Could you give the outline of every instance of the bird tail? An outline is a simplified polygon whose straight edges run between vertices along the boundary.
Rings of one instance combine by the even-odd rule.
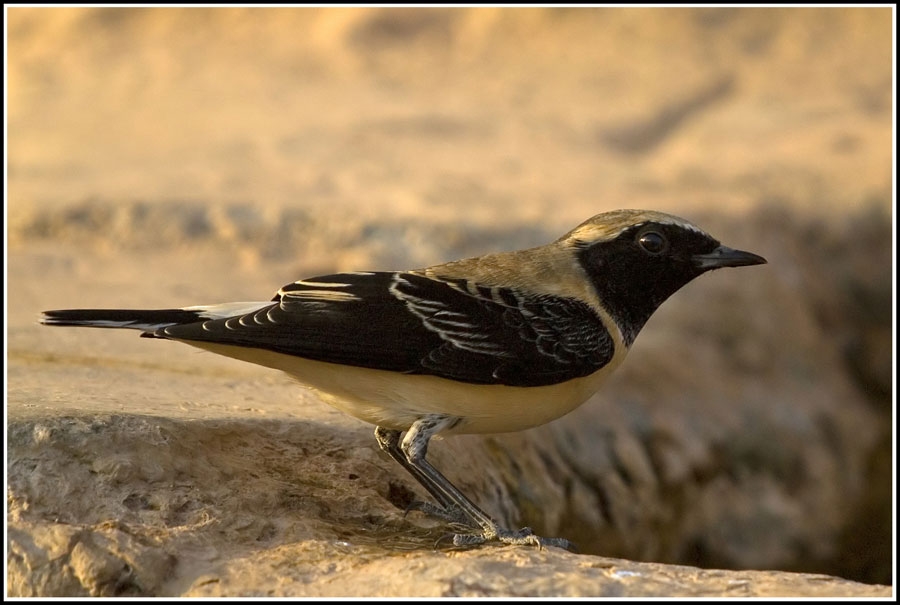
[[[135,329],[150,332],[169,326],[200,321],[204,319],[198,312],[182,309],[148,310],[93,309],[45,310],[40,322],[45,325]]]
[[[136,329],[145,332],[148,336],[160,329],[172,326],[192,323],[214,319],[219,319],[242,315],[272,304],[271,302],[242,302],[190,307],[178,309],[144,310],[114,309],[73,309],[44,311],[40,320],[43,325]]]

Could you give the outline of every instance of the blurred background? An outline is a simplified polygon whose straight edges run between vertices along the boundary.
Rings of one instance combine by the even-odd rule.
[[[470,238],[485,230],[477,249],[494,244],[497,230],[537,230],[555,237],[599,211],[623,207],[650,207],[691,215],[697,207],[734,215],[765,205],[821,216],[852,211],[874,200],[887,210],[891,181],[891,13],[890,9],[476,9],[191,9],[15,9],[9,10],[9,206],[12,242],[43,229],[88,230],[107,213],[117,228],[102,237],[130,246],[225,240],[304,263],[322,244],[342,255],[380,234],[359,231],[363,225],[389,231],[394,263],[419,265],[455,255],[454,242],[405,241],[436,227],[432,236]],[[142,222],[172,212],[185,224],[141,235]],[[341,269],[366,260],[364,255],[335,261]],[[81,209],[84,225],[66,215]],[[65,220],[57,226],[48,210]]]
[[[714,567],[786,569],[830,573],[867,582],[892,583],[892,403],[892,8],[7,8],[9,319],[11,406],[26,389],[36,352],[52,347],[33,320],[40,308],[88,306],[172,306],[257,298],[294,279],[339,270],[412,268],[469,255],[548,243],[595,213],[618,208],[655,208],[692,219],[729,245],[765,255],[770,265],[708,276],[668,302],[647,326],[615,384],[587,407],[535,433],[563,445],[548,455],[575,477],[553,492],[564,508],[552,513],[539,497],[516,506],[521,519],[570,535],[588,552]],[[515,457],[519,436],[500,436],[491,444]]]

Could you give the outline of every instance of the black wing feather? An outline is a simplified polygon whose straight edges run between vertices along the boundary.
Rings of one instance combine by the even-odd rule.
[[[509,288],[471,287],[461,280],[437,280],[414,273],[377,272],[337,274],[313,278],[282,287],[272,305],[242,316],[163,328],[156,333],[161,336],[259,348],[321,361],[415,374],[428,374],[470,383],[533,386],[552,384],[593,373],[612,359],[614,342],[598,317],[586,304],[571,299],[547,296],[529,298]]]

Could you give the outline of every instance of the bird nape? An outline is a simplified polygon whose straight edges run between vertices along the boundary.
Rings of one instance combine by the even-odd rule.
[[[648,318],[672,294],[699,275],[715,269],[766,263],[761,256],[727,247],[688,221],[656,211],[620,210],[594,216],[554,242],[537,248],[483,255],[415,270],[339,273],[300,280],[283,286],[271,300],[156,310],[80,309],[45,311],[41,322],[47,325],[138,329],[142,336],[178,341],[212,352],[283,371],[308,386],[328,395],[326,402],[375,426],[376,443],[426,489],[438,504],[419,503],[417,508],[444,518],[465,529],[452,535],[453,545],[464,546],[488,542],[574,547],[567,539],[536,537],[528,527],[514,532],[500,526],[425,459],[430,439],[436,434],[511,432],[542,425],[571,411],[591,397],[623,359]]]

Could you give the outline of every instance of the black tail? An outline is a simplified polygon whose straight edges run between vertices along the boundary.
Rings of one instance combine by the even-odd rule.
[[[40,322],[45,325],[94,327],[103,328],[121,328],[136,329],[148,332],[152,332],[161,328],[173,325],[191,323],[205,319],[200,311],[180,309],[150,310],[91,309],[45,310]]]

